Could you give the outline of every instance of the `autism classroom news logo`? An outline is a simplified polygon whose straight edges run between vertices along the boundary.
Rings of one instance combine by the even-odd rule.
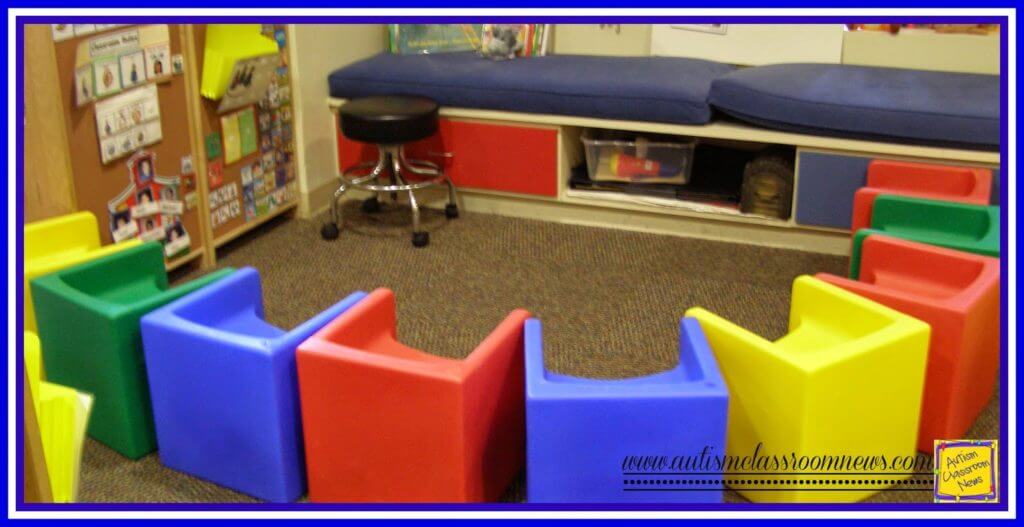
[[[998,500],[998,479],[997,475],[998,455],[998,442],[994,440],[969,440],[947,441],[936,440],[935,445],[935,480],[934,497],[936,502],[994,502]]]

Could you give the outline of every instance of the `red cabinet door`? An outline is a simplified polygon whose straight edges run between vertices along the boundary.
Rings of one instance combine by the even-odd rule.
[[[556,129],[441,119],[438,135],[406,146],[406,153],[409,158],[428,160],[442,165],[457,187],[489,190],[554,197],[557,193],[557,154],[558,142]],[[339,158],[342,168],[364,161],[374,159],[377,147],[352,141],[339,135]]]

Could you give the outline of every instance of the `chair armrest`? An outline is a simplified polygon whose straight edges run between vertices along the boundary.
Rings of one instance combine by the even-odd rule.
[[[740,349],[754,349],[774,355],[778,355],[771,342],[736,324],[704,309],[699,307],[695,307],[687,310],[684,315],[687,318],[693,318],[697,320],[714,353],[718,358],[724,350],[733,351]]]
[[[142,315],[171,302],[229,275],[235,271],[234,268],[229,267],[208,274],[178,286],[166,290],[159,294],[152,297],[141,300],[125,307],[130,311]]]
[[[38,320],[39,305],[46,302],[45,298],[59,298],[95,313],[111,317],[116,317],[128,311],[125,306],[104,301],[88,294],[66,283],[60,273],[52,273],[30,281],[30,286]]]
[[[524,368],[525,368],[527,391],[529,392],[531,386],[542,381],[548,376],[544,364],[543,341],[543,333],[542,324],[540,320],[536,318],[530,318],[524,322],[523,332],[524,336]]]
[[[524,345],[524,323],[531,317],[530,313],[524,309],[515,309],[464,359],[467,377],[488,368],[501,367],[499,363],[504,361],[496,360],[495,356],[522,356]]]
[[[869,299],[877,298],[877,302],[887,305],[891,302],[905,302],[929,304],[934,304],[935,300],[918,296],[907,292],[880,287],[876,285],[833,275],[828,273],[817,273],[814,277],[819,280],[841,288]]]
[[[140,240],[133,239],[118,243],[100,247],[85,253],[77,253],[58,261],[43,260],[40,262],[30,262],[26,255],[26,274],[28,274],[29,263],[31,265],[32,274],[40,276],[77,265],[85,262],[94,260],[108,256],[124,250],[132,248],[142,244]]]
[[[367,295],[314,334],[320,339],[340,346],[358,349],[364,349],[367,344],[371,342],[382,334],[388,334],[394,338],[396,331],[395,294],[389,289],[379,288]]]
[[[321,329],[366,298],[368,294],[362,291],[357,291],[303,323],[297,326],[286,334],[276,339],[279,345],[294,352],[298,345],[309,338]]]
[[[248,336],[202,325],[174,314],[174,307],[169,305],[164,308],[155,310],[142,316],[140,323],[144,342],[148,335],[161,332],[172,331],[188,334],[189,338],[204,341],[215,346],[243,347],[255,352],[264,354],[273,349],[272,342],[264,338]]]

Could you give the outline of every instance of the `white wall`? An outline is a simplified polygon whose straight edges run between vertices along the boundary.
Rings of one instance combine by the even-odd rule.
[[[701,25],[653,25],[651,40],[651,52],[655,55],[690,57],[743,65],[758,65],[796,62],[841,63],[844,28],[842,24],[725,24],[717,30],[701,30]]]
[[[560,54],[600,55],[617,56],[650,56],[651,42],[651,24],[556,24],[554,28],[553,41],[553,53]]]
[[[336,162],[336,122],[327,105],[328,94],[327,77],[335,69],[386,50],[386,29],[384,25],[355,24],[316,25],[298,24],[290,27],[291,43],[290,63],[294,90],[293,101],[296,111],[296,160],[298,167],[299,190],[301,195],[299,215],[308,216],[309,212],[311,195],[333,191],[337,173]]]

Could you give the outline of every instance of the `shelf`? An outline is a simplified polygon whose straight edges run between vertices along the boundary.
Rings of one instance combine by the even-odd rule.
[[[275,210],[256,219],[245,223],[237,228],[214,239],[214,248],[218,248],[244,234],[280,215],[293,210],[298,206],[298,199],[293,199],[292,201],[278,206]]]
[[[739,210],[692,201],[640,196],[613,192],[566,189],[560,201],[570,203],[596,205],[618,209],[658,213],[735,222],[740,222],[785,228],[797,226],[791,221],[740,212]]]
[[[198,248],[181,257],[176,258],[173,260],[166,262],[165,267],[168,272],[172,271],[189,263],[201,257],[204,252],[204,248]]]

